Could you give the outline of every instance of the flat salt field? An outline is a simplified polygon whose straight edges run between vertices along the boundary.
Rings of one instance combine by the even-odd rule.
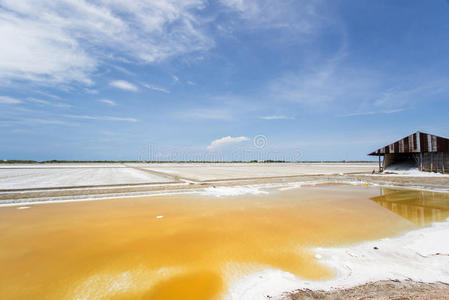
[[[191,163],[180,164],[172,163],[161,163],[157,164],[133,163],[127,164],[113,163],[109,164],[99,163],[80,164],[74,163],[64,163],[62,164],[10,164],[0,165],[0,189],[22,189],[56,187],[125,184],[148,183],[162,183],[172,181],[176,181],[178,177],[201,181],[212,180],[245,178],[280,177],[299,175],[351,173],[356,172],[370,172],[376,168],[376,164],[372,163],[357,164],[353,163],[319,163],[307,164],[299,163],[269,164],[261,163],[257,164],[233,163],[197,164]]]
[[[421,226],[444,220],[449,216],[449,194],[358,185],[321,185],[296,188],[273,188],[247,189],[251,194],[221,197],[223,189],[214,196],[212,187],[198,193],[115,199],[96,201],[44,204],[0,208],[0,270],[0,299],[261,299],[265,297],[248,297],[251,288],[234,289],[245,276],[266,270],[281,270],[299,279],[318,283],[339,276],[335,269],[320,260],[314,249],[350,246],[385,238],[394,238]]]
[[[92,166],[71,164],[62,164],[60,165],[41,166],[31,165],[15,166],[8,168],[4,166],[0,168],[0,189],[40,188],[45,187],[80,186],[121,184],[149,183],[156,182],[166,182],[171,180],[165,177],[155,175],[145,171],[121,165],[111,165],[109,166],[92,164]]]
[[[352,173],[366,172],[369,173],[377,168],[377,163],[255,163],[251,164],[243,163],[226,163],[218,164],[152,164],[146,165],[142,164],[141,166],[152,170],[178,176],[186,177],[197,180],[214,180],[225,179],[248,178],[272,177],[283,176],[308,175],[327,174]]]

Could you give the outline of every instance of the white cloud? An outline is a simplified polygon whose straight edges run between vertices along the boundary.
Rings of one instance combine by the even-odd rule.
[[[280,34],[290,33],[295,33],[295,40],[300,39],[306,35],[313,33],[318,32],[322,25],[327,22],[326,17],[321,15],[326,11],[321,7],[327,3],[319,0],[315,1],[301,0],[280,0],[276,1],[264,0],[255,1],[251,0],[220,0],[221,4],[229,8],[232,13],[237,12],[245,23],[245,26],[239,26],[240,28],[259,29],[269,29],[274,28],[281,29]],[[220,25],[220,30],[229,31],[229,29]]]
[[[449,92],[448,86],[449,82],[448,78],[441,77],[437,79],[427,78],[421,78],[418,75],[409,86],[398,86],[382,90],[381,92],[376,94],[376,97],[373,102],[373,106],[384,108],[394,109],[399,106],[403,106],[417,99],[428,99],[436,95]],[[414,85],[413,82],[417,82]]]
[[[21,100],[14,98],[6,96],[0,96],[0,104],[17,104],[22,102]]]
[[[133,72],[128,70],[125,68],[118,66],[111,66],[115,69],[124,73],[128,75],[135,75],[137,74]]]
[[[138,90],[138,88],[133,84],[127,81],[123,80],[116,80],[110,82],[109,85],[117,88],[130,91],[134,91],[134,92]]]
[[[59,99],[58,100],[62,98],[56,95],[50,94],[50,93],[38,90],[34,91],[37,93],[45,96],[48,97],[55,99]]]
[[[215,42],[210,33],[210,24],[214,24],[222,11],[234,13],[247,24],[242,25],[234,18],[222,18],[218,21],[244,30],[256,28],[281,28],[283,32],[292,28],[295,32],[312,33],[326,18],[320,16],[318,7],[322,1],[297,1],[284,0],[280,1],[222,0],[222,7],[212,13],[204,14],[210,2],[206,0],[137,0],[131,1],[109,0],[90,1],[84,0],[19,0],[3,0],[0,7],[0,74],[0,81],[5,83],[16,80],[29,80],[40,84],[78,82],[89,85],[93,83],[91,79],[93,73],[103,64],[111,65],[107,60],[137,63],[151,63],[163,61],[168,58],[190,53],[206,51],[215,46]],[[112,66],[126,73],[133,73],[119,66]],[[171,76],[176,83],[180,80],[177,76]]]
[[[50,118],[46,119],[38,118],[23,118],[19,119],[6,121],[0,121],[0,126],[5,127],[10,127],[20,125],[30,126],[41,125],[56,125],[73,126],[77,126],[78,124]]]
[[[269,86],[270,94],[277,99],[299,104],[304,108],[315,111],[326,112],[330,109],[339,111],[343,110],[350,105],[355,103],[364,104],[357,108],[362,111],[371,111],[374,98],[383,90],[384,76],[379,71],[365,68],[352,68],[346,63],[347,53],[344,40],[340,49],[334,54],[320,63],[315,63],[297,72],[292,72],[284,74],[273,81]]]
[[[378,74],[364,70],[349,70],[342,67],[334,60],[331,61],[320,66],[315,66],[313,71],[303,71],[296,73],[291,73],[285,74],[273,82],[270,87],[272,93],[279,99],[299,103],[309,107],[322,108],[328,104],[338,100],[353,99],[364,100],[368,94],[379,88]]]
[[[350,113],[344,114],[339,117],[345,117],[362,116],[372,115],[385,114],[389,114],[398,113],[406,110],[402,108],[398,108],[400,109],[383,110],[377,111],[366,111]]]
[[[33,98],[32,98],[27,99],[31,102],[42,104],[46,105],[50,105],[50,102],[49,101]]]
[[[100,116],[80,115],[65,115],[65,117],[77,119],[95,120],[110,121],[116,121],[133,122],[137,122],[138,120],[134,118],[117,117],[109,116]]]
[[[207,150],[213,151],[223,147],[226,146],[242,142],[250,140],[247,137],[243,136],[239,137],[235,137],[227,136],[228,137],[223,137],[219,139],[217,139],[211,142],[209,146],[207,146]]]
[[[34,17],[27,18],[20,15],[20,10],[13,13],[5,9],[9,8],[14,12],[14,7],[27,7],[26,2],[14,2],[2,1],[3,9],[0,9],[0,39],[2,46],[0,50],[0,79],[12,80],[21,79],[36,81],[42,83],[50,81],[62,82],[67,81],[79,81],[87,84],[91,83],[86,74],[93,70],[96,66],[95,60],[88,56],[76,40],[63,30],[57,23],[53,26],[50,20],[43,22],[38,20]],[[32,8],[28,8],[31,14],[44,14],[44,10],[39,9],[33,13]]]
[[[396,76],[386,71],[365,67],[353,67],[344,61],[342,56],[337,59],[331,59],[321,65],[315,66],[313,71],[302,70],[296,73],[289,73],[279,77],[270,84],[267,92],[272,98],[301,106],[301,108],[316,112],[325,113],[331,112],[340,117],[349,117],[354,116],[397,113],[412,108],[414,104],[420,101],[427,100],[449,92],[448,78],[427,78],[422,74],[414,73],[410,76],[404,75]]]
[[[112,106],[116,106],[117,104],[112,100],[106,99],[103,99],[99,100],[99,101],[109,105]]]
[[[183,111],[180,113],[176,114],[178,118],[179,117],[187,118],[192,119],[216,120],[231,120],[233,116],[230,110],[221,108],[217,108],[217,109],[212,108],[210,109],[195,109],[188,111]]]
[[[67,108],[71,107],[71,105],[66,103],[53,102],[45,100],[34,98],[29,98],[27,99],[29,102],[36,103],[42,105],[57,107],[62,108]]]
[[[269,116],[264,116],[260,117],[260,119],[269,120],[282,120],[293,119],[290,117],[288,117],[284,115],[267,115]]]
[[[77,125],[72,123],[59,120],[51,119],[39,119],[33,118],[35,119],[27,119],[23,120],[25,124],[26,123],[33,124],[52,125],[68,125],[70,126]]]
[[[99,91],[95,89],[91,89],[87,88],[83,90],[88,94],[92,94],[93,95],[99,94]]]
[[[156,62],[174,56],[197,51],[204,51],[214,46],[214,41],[203,32],[203,26],[210,19],[197,17],[196,13],[206,6],[206,0],[179,0],[156,1],[151,0],[119,1],[118,0],[89,2],[85,0],[43,0],[39,1],[29,0],[3,0],[0,9],[0,58],[0,80],[31,80],[39,83],[76,81],[91,84],[90,75],[105,60],[110,59],[137,62]]]
[[[168,89],[160,87],[153,85],[147,84],[143,84],[143,86],[149,89],[160,92],[166,93],[170,93],[170,91]]]

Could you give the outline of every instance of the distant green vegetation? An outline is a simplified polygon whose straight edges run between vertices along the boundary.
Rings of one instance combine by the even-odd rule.
[[[1,159],[0,164],[9,164],[22,163],[26,163],[28,164],[33,163],[38,163],[37,161],[31,160],[2,160]]]

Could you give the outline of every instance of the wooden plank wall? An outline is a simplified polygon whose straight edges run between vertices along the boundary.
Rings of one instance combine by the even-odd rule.
[[[449,173],[449,153],[441,152],[430,152],[428,153],[423,153],[423,160],[422,164],[423,168],[423,171],[433,172],[444,173]]]

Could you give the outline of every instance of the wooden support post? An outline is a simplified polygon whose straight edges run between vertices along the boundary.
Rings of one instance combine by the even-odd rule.
[[[440,171],[440,161],[439,157],[440,157],[438,153],[436,153],[435,158],[436,156],[435,169],[437,173]]]
[[[378,158],[379,164],[379,173],[382,172],[381,167],[381,157],[379,154]]]
[[[433,152],[430,152],[430,172],[433,172]]]
[[[420,171],[423,171],[423,154],[421,151],[420,156]]]
[[[443,151],[442,156],[442,172],[444,175],[445,171],[445,154]]]

